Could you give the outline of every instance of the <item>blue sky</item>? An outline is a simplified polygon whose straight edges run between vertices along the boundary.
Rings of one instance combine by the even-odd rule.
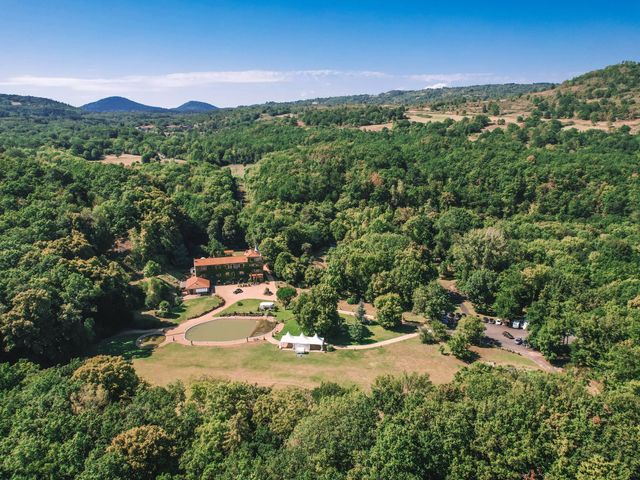
[[[640,1],[593,2],[589,1],[432,2],[402,1],[261,1],[245,2],[185,0],[181,1],[0,0],[0,92],[47,96],[78,105],[110,95],[121,95],[149,104],[172,107],[192,98],[224,106],[358,93],[377,93],[388,90],[508,82],[558,81],[623,60],[640,60]]]

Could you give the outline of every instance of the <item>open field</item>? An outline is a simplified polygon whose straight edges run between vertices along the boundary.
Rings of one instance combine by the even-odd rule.
[[[448,119],[456,121],[460,121],[466,118],[470,119],[477,115],[485,115],[491,120],[491,124],[484,128],[483,131],[491,131],[497,128],[505,128],[510,124],[523,125],[517,121],[519,116],[527,117],[531,112],[520,108],[513,108],[506,110],[502,114],[494,116],[483,113],[479,107],[475,109],[470,105],[465,114],[457,112],[436,112],[428,110],[413,109],[406,112],[406,115],[409,121],[419,123],[441,122]],[[589,120],[583,120],[576,118],[570,119],[560,119],[564,129],[569,129],[574,128],[582,132],[594,129],[608,132],[623,126],[628,126],[634,134],[640,132],[640,119],[630,120],[619,120],[612,122],[607,121],[593,122]],[[394,123],[385,123],[363,126],[358,128],[364,131],[379,132],[385,128],[392,129]],[[498,125],[498,120],[504,120],[506,125]],[[542,119],[544,122],[549,120]]]
[[[203,376],[217,377],[271,386],[282,386],[293,385],[305,387],[317,386],[325,380],[347,385],[356,385],[367,388],[378,375],[408,372],[428,373],[435,384],[449,382],[464,363],[452,357],[440,354],[436,345],[422,345],[416,338],[389,346],[359,351],[339,351],[328,353],[314,353],[300,358],[289,351],[279,351],[274,345],[267,343],[250,344],[234,347],[194,347],[172,344],[154,350],[146,357],[133,359],[136,370],[140,376],[152,384],[165,385],[178,380],[188,383]],[[511,365],[535,370],[536,365],[526,358],[494,348],[473,348],[480,356],[479,361],[493,362],[499,365]]]
[[[640,119],[632,120],[618,120],[613,122],[603,121],[594,123],[589,120],[583,120],[576,118],[571,119],[559,119],[566,129],[574,128],[580,131],[586,131],[592,129],[607,131],[625,126],[629,126],[632,133],[640,132]],[[408,110],[407,115],[410,121],[420,123],[439,122],[449,119],[459,121],[466,117],[470,118],[483,113],[469,111],[464,115],[452,112],[435,112],[419,110]],[[511,123],[521,125],[517,121],[518,116],[527,117],[531,112],[523,110],[518,110],[514,111],[508,111],[498,116],[487,115],[492,123],[484,129],[490,131],[500,127],[504,128]],[[496,123],[501,119],[505,120],[505,125],[501,126]]]
[[[107,155],[101,160],[98,161],[101,163],[122,165],[126,167],[130,167],[141,162],[142,157],[140,155],[126,154],[121,154],[120,156],[112,155]],[[178,159],[163,159],[162,162],[169,162],[174,161],[178,163],[182,163],[186,160]]]

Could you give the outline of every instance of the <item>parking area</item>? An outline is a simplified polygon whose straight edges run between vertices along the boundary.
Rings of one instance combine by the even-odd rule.
[[[502,325],[498,325],[487,323],[485,326],[485,335],[499,346],[517,353],[528,355],[528,353],[532,351],[532,349],[525,346],[525,341],[530,333],[528,331],[521,329],[516,329]],[[507,332],[513,336],[513,340],[504,336],[503,332]],[[517,338],[521,338],[524,342],[521,344],[517,344],[515,340]]]
[[[494,342],[496,346],[523,356],[529,358],[546,371],[560,371],[561,369],[550,364],[540,352],[526,346],[524,343],[519,345],[514,340],[521,337],[523,341],[527,339],[529,332],[523,329],[516,329],[503,325],[498,325],[489,323],[485,323],[485,333],[487,338]],[[459,315],[476,315],[482,319],[485,316],[476,313],[471,303],[458,292],[454,280],[444,280],[440,279],[439,282],[443,287],[453,293],[458,302]],[[510,333],[514,338],[512,339],[508,338],[503,335],[505,331]]]

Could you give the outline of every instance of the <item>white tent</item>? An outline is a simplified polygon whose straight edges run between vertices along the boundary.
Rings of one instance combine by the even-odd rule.
[[[310,351],[313,346],[319,347],[319,350],[322,350],[324,343],[324,339],[315,334],[314,336],[306,336],[303,334],[297,336],[287,333],[281,338],[279,346],[281,348],[292,348],[297,353],[305,353]]]
[[[262,310],[271,310],[275,308],[275,303],[273,302],[261,302],[259,305],[259,309]]]

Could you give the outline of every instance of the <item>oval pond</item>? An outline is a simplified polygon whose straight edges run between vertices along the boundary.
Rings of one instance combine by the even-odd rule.
[[[243,339],[252,335],[258,325],[258,321],[254,319],[240,318],[219,318],[195,326],[188,329],[185,333],[186,339],[192,341],[227,341]]]

